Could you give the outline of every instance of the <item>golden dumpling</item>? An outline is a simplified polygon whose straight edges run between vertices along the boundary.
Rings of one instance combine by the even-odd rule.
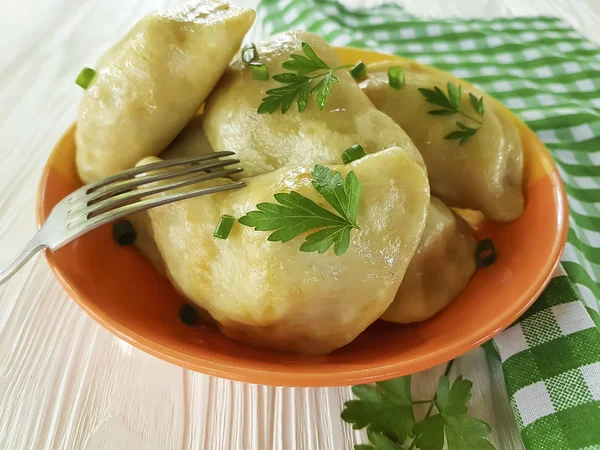
[[[173,142],[159,155],[161,159],[174,159],[198,156],[214,152],[203,129],[203,115],[196,115],[190,122],[181,132]]]
[[[311,166],[293,166],[243,180],[248,185],[240,189],[182,201],[149,210],[153,235],[165,265],[168,277],[180,292],[213,317],[227,336],[264,347],[314,354],[326,354],[350,342],[385,311],[393,300],[408,265],[421,239],[429,203],[429,189],[425,171],[400,148],[395,147],[364,157],[350,164],[331,167],[345,176],[353,170],[363,186],[357,221],[361,229],[352,231],[348,251],[337,257],[331,249],[322,254],[299,251],[302,235],[284,243],[267,241],[268,234],[237,223],[226,240],[216,239],[212,235],[222,214],[229,214],[239,218],[263,202],[274,202],[273,194],[295,190],[325,208],[331,208],[311,184]],[[225,183],[224,178],[210,183]]]
[[[197,0],[175,8],[150,14],[137,23],[122,40],[104,54],[96,68],[96,75],[91,85],[84,91],[79,110],[76,134],[76,162],[80,177],[85,182],[92,182],[134,166],[142,157],[158,155],[178,134],[196,113],[234,56],[255,17],[255,11],[230,6],[217,0]]]
[[[202,124],[202,115],[197,115],[184,129],[170,145],[160,154],[160,158],[145,158],[144,163],[157,162],[161,159],[167,160],[197,156],[204,154],[211,153],[212,149],[203,131]],[[164,262],[156,244],[148,211],[143,211],[127,217],[132,223],[137,233],[137,237],[135,244],[144,256],[149,259],[161,274],[165,274]]]
[[[523,213],[524,201],[522,193],[523,162],[522,147],[518,131],[514,123],[490,101],[485,100],[485,94],[473,88],[464,86],[461,109],[476,117],[470,104],[469,92],[478,98],[483,96],[485,110],[482,128],[463,144],[459,146],[459,140],[444,140],[445,136],[457,129],[456,121],[460,121],[474,128],[478,124],[457,114],[447,116],[431,115],[427,111],[441,109],[427,102],[418,88],[433,89],[436,85],[445,93],[447,82],[453,80],[448,76],[416,63],[392,61],[369,66],[369,75],[359,85],[377,108],[387,114],[407,132],[423,156],[428,172],[432,193],[450,206],[478,210],[491,220],[508,221],[518,218]],[[404,68],[406,85],[398,90],[389,87],[387,69],[399,65]]]
[[[381,317],[383,320],[400,323],[418,322],[428,319],[446,307],[465,287],[476,269],[475,253],[476,243],[470,226],[460,217],[454,213],[439,199],[432,197],[424,233],[416,253],[409,265],[394,301]]]
[[[270,114],[257,112],[267,91],[284,85],[274,80],[271,76],[287,71],[281,66],[293,54],[303,54],[302,42],[309,44],[319,58],[332,68],[341,66],[342,62],[333,49],[320,37],[312,33],[299,31],[280,34],[258,45],[259,62],[267,65],[271,77],[268,81],[254,80],[252,76],[252,67],[242,61],[238,56],[207,100],[204,116],[204,129],[214,151],[234,151],[244,167],[246,176],[254,176],[286,166],[324,164],[338,164],[345,149],[359,143],[368,154],[397,145],[414,160],[422,164],[422,158],[406,133],[387,116],[376,109],[345,70],[334,72],[340,82],[331,86],[331,93],[322,111],[317,106],[314,95],[309,97],[306,110],[300,113],[295,101],[284,115],[279,109]]]

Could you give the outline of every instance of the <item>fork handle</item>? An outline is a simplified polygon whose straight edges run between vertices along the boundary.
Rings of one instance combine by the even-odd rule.
[[[39,242],[38,235],[37,235],[28,242],[28,243],[23,251],[11,262],[5,267],[0,269],[0,286],[10,278],[22,267],[37,253],[48,246]]]

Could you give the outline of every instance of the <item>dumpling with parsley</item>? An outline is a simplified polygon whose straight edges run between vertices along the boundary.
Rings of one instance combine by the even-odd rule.
[[[476,269],[476,243],[470,225],[438,199],[432,196],[424,233],[415,255],[409,265],[403,280],[393,302],[382,316],[383,320],[399,323],[419,322],[428,319],[449,305],[466,286]]]
[[[234,151],[243,164],[246,174],[252,176],[268,172],[286,166],[324,164],[338,164],[345,149],[357,144],[361,145],[367,153],[373,153],[396,145],[412,159],[422,165],[421,155],[405,132],[386,115],[375,108],[364,93],[360,90],[335,51],[320,37],[310,32],[294,31],[280,34],[256,45],[257,54],[252,64],[246,63],[239,54],[207,100],[204,115],[204,130],[215,151]]]
[[[196,0],[174,8],[149,14],[139,22],[112,48],[105,53],[96,66],[96,74],[84,91],[79,110],[76,134],[76,161],[79,174],[83,182],[92,182],[132,167],[143,157],[159,155],[194,116],[231,61],[255,17],[255,11],[231,6],[218,0]]]
[[[243,179],[247,186],[240,189],[182,201],[149,210],[150,226],[168,277],[180,292],[213,318],[226,336],[262,347],[312,354],[326,354],[352,341],[387,309],[393,300],[409,263],[421,239],[429,206],[429,189],[425,171],[402,149],[394,147],[343,165],[298,165]],[[223,214],[239,218],[224,240],[213,236]],[[211,181],[216,184],[229,182],[222,179]]]
[[[359,84],[362,89],[377,108],[388,115],[407,132],[423,156],[429,176],[432,194],[438,197],[450,206],[481,211],[488,218],[499,221],[509,221],[518,218],[524,210],[524,198],[522,193],[523,165],[523,150],[518,130],[513,120],[483,93],[437,70],[414,62],[391,61],[369,65],[367,78]],[[405,85],[400,82],[396,87],[390,87],[388,71],[392,67],[402,67]],[[392,84],[399,79],[399,73],[396,78],[392,76]]]

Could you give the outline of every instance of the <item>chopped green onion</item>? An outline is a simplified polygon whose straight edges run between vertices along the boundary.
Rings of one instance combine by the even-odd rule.
[[[356,144],[345,150],[342,154],[342,160],[345,165],[349,163],[357,160],[365,156],[366,154],[362,146],[358,144]]]
[[[235,217],[228,215],[222,215],[220,220],[216,228],[213,237],[220,239],[227,239],[229,236],[235,221]]]
[[[252,78],[255,80],[260,80],[264,81],[269,79],[269,71],[267,66],[263,64],[251,63],[252,69]]]
[[[196,310],[192,305],[186,304],[182,304],[179,309],[178,314],[180,319],[184,324],[188,325],[192,325],[196,324],[198,318],[198,314]]]
[[[86,67],[81,70],[76,80],[76,84],[85,89],[86,89],[90,86],[96,75],[96,70]]]
[[[365,75],[367,71],[367,67],[363,61],[359,61],[350,71],[350,73],[354,79],[358,80],[365,76]]]
[[[122,246],[126,246],[134,244],[137,238],[137,233],[134,228],[132,224],[129,220],[121,220],[113,223],[113,238],[118,244]]]
[[[486,267],[492,265],[497,259],[497,253],[494,245],[491,239],[484,239],[477,244],[475,258],[476,256],[476,262],[478,267]]]
[[[395,66],[388,69],[388,78],[389,86],[396,90],[400,90],[405,84],[405,76],[403,68],[400,66]]]
[[[259,56],[258,52],[254,43],[250,43],[252,44],[247,45],[243,48],[241,53],[242,59],[245,63],[249,64],[258,60]]]

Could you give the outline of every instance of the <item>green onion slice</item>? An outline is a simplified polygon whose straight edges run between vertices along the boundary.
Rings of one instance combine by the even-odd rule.
[[[84,67],[79,74],[76,79],[76,84],[85,89],[89,87],[93,81],[96,75],[96,70],[86,67]]]
[[[113,223],[113,238],[118,244],[122,246],[126,246],[134,244],[137,238],[137,233],[134,228],[132,224],[129,220],[121,220]]]
[[[389,86],[396,90],[400,90],[405,84],[405,76],[403,68],[400,66],[395,66],[388,69],[388,78]]]
[[[361,145],[356,144],[345,150],[342,154],[342,160],[345,165],[349,163],[357,160],[365,156],[366,153]]]
[[[251,64],[252,68],[252,78],[255,80],[260,80],[264,81],[269,79],[269,71],[267,66],[263,64],[259,64],[253,63]]]
[[[259,56],[258,52],[254,43],[252,43],[247,45],[243,48],[241,53],[242,59],[245,63],[249,64],[258,60]]]
[[[235,221],[235,217],[228,215],[222,215],[213,235],[215,238],[222,239],[227,239],[229,236]]]
[[[494,245],[492,239],[484,239],[477,244],[475,258],[476,256],[476,262],[478,267],[486,267],[492,265],[497,259],[497,253]]]
[[[367,71],[367,67],[365,63],[363,61],[359,61],[350,71],[350,73],[354,79],[358,80],[365,76]]]
[[[180,319],[184,324],[189,325],[193,325],[197,322],[198,314],[196,310],[192,305],[186,304],[182,304],[179,309],[178,314]]]

